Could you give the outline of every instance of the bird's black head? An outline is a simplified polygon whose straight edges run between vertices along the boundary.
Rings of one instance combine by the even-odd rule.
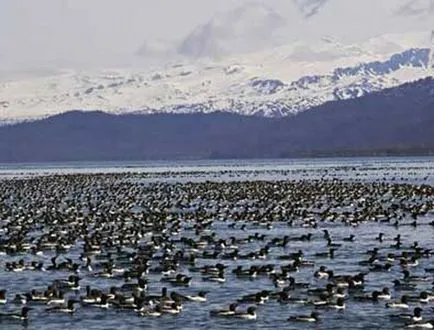
[[[252,306],[247,309],[247,313],[252,315],[255,314],[256,308],[257,307]]]
[[[419,317],[420,317],[423,310],[421,309],[423,308],[417,307],[414,309],[414,316]]]
[[[24,306],[21,311],[21,316],[26,319],[28,315],[28,313],[31,309],[32,311],[32,308],[27,306]]]

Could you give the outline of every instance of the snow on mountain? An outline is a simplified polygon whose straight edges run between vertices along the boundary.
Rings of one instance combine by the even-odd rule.
[[[265,5],[257,3],[248,3],[231,11],[218,14],[205,24],[198,27],[180,43],[177,50],[179,54],[195,58],[200,57],[207,57],[216,58],[233,53],[244,53],[275,45],[273,38],[273,34],[285,24],[285,19],[275,11],[269,7]]]
[[[380,43],[379,35],[406,33],[410,31],[429,30],[433,28],[434,14],[434,0],[366,0],[362,1],[344,0],[292,0],[280,9],[255,2],[251,3],[246,3],[228,11],[219,13],[206,23],[198,26],[186,37],[178,43],[173,45],[174,50],[173,54],[182,55],[194,59],[203,57],[217,59],[231,55],[257,51],[296,42],[301,39],[310,42],[319,39],[325,35],[333,35],[350,43],[359,42],[365,39],[374,37]],[[392,49],[395,45],[389,43],[381,44],[385,51]]]
[[[325,5],[329,0],[293,0],[294,4],[295,3],[306,18],[309,18],[316,15],[319,11],[321,7]]]
[[[258,51],[303,40],[311,42],[328,35],[332,35],[349,43],[360,42],[365,39],[376,37],[380,43],[378,36],[390,34],[403,33],[433,29],[434,13],[434,0],[365,0],[361,1],[349,0],[292,0],[285,2],[281,1],[281,6],[276,6],[277,1],[270,2],[266,5],[260,2],[252,2],[242,3],[237,7],[220,12],[204,23],[197,26],[185,37],[166,45],[173,57],[182,56],[192,59],[203,58],[219,59],[232,55]],[[145,58],[159,56],[159,52],[147,51],[152,41],[146,41],[136,54]],[[388,43],[383,44],[385,52],[393,49],[395,45]]]
[[[141,57],[158,57],[169,58],[173,55],[174,51],[171,42],[162,40],[157,40],[153,41],[145,41],[137,51],[136,54],[137,55]]]
[[[396,12],[398,15],[409,16],[417,16],[429,14],[431,15],[434,14],[434,2],[431,0],[410,0],[405,2],[400,6]]]
[[[0,122],[13,121],[36,118],[76,109],[87,110],[102,110],[115,113],[134,112],[152,113],[157,112],[200,112],[227,111],[250,115],[283,116],[305,110],[328,101],[353,98],[432,75],[431,42],[429,33],[414,33],[403,35],[386,35],[357,44],[345,44],[330,36],[311,43],[296,43],[264,51],[228,57],[219,61],[202,60],[192,63],[188,62],[173,64],[151,70],[122,69],[87,72],[65,71],[56,75],[37,76],[32,78],[0,82]]]

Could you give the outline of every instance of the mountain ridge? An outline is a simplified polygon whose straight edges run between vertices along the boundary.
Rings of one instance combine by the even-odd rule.
[[[66,71],[62,74],[0,83],[0,121],[7,122],[34,119],[74,109],[88,110],[99,109],[116,113],[141,112],[146,113],[169,112],[173,113],[227,111],[247,115],[253,114],[280,117],[306,110],[332,100],[337,100],[357,97],[432,75],[432,71],[428,70],[429,65],[434,66],[432,49],[425,47],[408,47],[416,38],[411,35],[406,39],[402,37],[383,37],[358,46],[342,45],[330,38],[310,47],[319,59],[323,53],[324,58],[315,62],[294,60],[295,55],[309,51],[301,45],[286,46],[273,51],[233,58],[219,62],[178,63],[147,71],[127,70],[110,70],[91,72]],[[396,40],[404,45],[401,51],[390,53],[361,51],[388,40]]]
[[[205,159],[216,158],[266,158],[328,156],[403,154],[433,154],[434,147],[434,78],[429,78],[410,83],[354,99],[330,102],[305,112],[282,118],[270,118],[258,116],[242,116],[225,112],[185,114],[162,114],[146,115],[138,114],[114,115],[101,112],[82,112],[78,111],[61,114],[42,120],[0,127],[0,162],[13,162],[95,160]]]

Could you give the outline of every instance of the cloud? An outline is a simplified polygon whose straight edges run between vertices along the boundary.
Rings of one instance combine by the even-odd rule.
[[[433,15],[434,13],[434,0],[408,0],[405,4],[398,8],[397,12],[396,10],[396,15],[401,16],[416,16],[425,14],[429,14]]]
[[[302,13],[306,19],[310,18],[316,15],[325,4],[331,0],[292,0]]]

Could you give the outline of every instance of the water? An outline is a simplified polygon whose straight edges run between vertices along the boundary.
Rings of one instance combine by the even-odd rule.
[[[397,329],[404,328],[403,324],[391,320],[389,316],[403,311],[384,308],[384,304],[360,303],[348,298],[346,311],[320,310],[321,322],[316,324],[291,323],[286,320],[290,315],[309,314],[313,310],[312,306],[296,305],[283,305],[274,300],[259,306],[257,321],[212,318],[208,315],[210,310],[224,307],[243,295],[253,293],[263,289],[275,290],[269,278],[261,276],[253,280],[239,280],[229,271],[239,265],[267,264],[286,265],[289,261],[280,261],[277,257],[302,249],[305,253],[305,260],[315,260],[315,268],[301,268],[299,272],[291,274],[299,282],[308,282],[313,287],[324,287],[328,281],[314,279],[311,274],[321,265],[325,265],[337,274],[355,274],[368,268],[358,265],[359,261],[367,259],[366,251],[376,246],[381,247],[382,254],[402,252],[390,247],[396,234],[401,234],[406,251],[415,240],[426,249],[434,249],[434,226],[429,225],[434,219],[433,210],[418,219],[419,225],[395,227],[385,222],[365,222],[357,227],[345,226],[338,223],[322,222],[317,230],[303,228],[299,226],[289,227],[286,220],[273,222],[273,228],[269,229],[254,224],[244,219],[246,230],[228,228],[228,222],[215,219],[212,228],[220,238],[226,239],[230,237],[243,238],[256,233],[265,234],[268,238],[288,236],[297,237],[308,232],[315,233],[312,242],[293,241],[285,248],[273,248],[265,260],[211,260],[199,259],[198,266],[220,262],[229,266],[224,285],[202,281],[199,273],[190,273],[187,266],[181,266],[178,272],[194,276],[189,288],[168,288],[183,294],[193,294],[203,289],[209,291],[207,303],[185,303],[182,313],[175,316],[165,315],[159,318],[140,318],[134,311],[104,310],[93,308],[80,308],[72,315],[47,314],[44,306],[37,306],[31,311],[29,324],[0,322],[0,329],[93,329],[232,329],[349,329]],[[23,179],[68,174],[116,174],[116,183],[139,187],[151,187],[156,183],[181,184],[174,187],[175,191],[189,182],[200,184],[208,181],[223,182],[237,182],[261,180],[282,180],[309,181],[321,179],[328,180],[343,180],[347,182],[361,182],[368,185],[375,182],[400,183],[413,185],[426,184],[432,186],[434,182],[434,158],[361,158],[361,159],[285,160],[214,162],[105,163],[33,164],[0,165],[0,180]],[[10,300],[17,293],[29,292],[33,287],[41,290],[56,279],[66,278],[70,273],[60,271],[48,272],[5,272],[5,262],[16,261],[24,257],[25,261],[39,260],[49,265],[54,252],[45,252],[43,257],[28,255],[2,256],[0,264],[0,288],[7,288]],[[402,270],[396,263],[390,272],[367,274],[365,289],[367,293],[386,287],[392,287],[392,279],[402,279]],[[328,229],[336,242],[341,243],[343,238],[355,233],[357,241],[345,243],[337,250],[335,259],[316,258],[314,253],[328,251],[322,236],[322,229]],[[94,278],[82,271],[81,287],[88,285],[105,290],[109,287],[122,285],[122,280]],[[412,274],[425,275],[424,268],[433,268],[433,257],[420,259],[418,266],[411,270]],[[161,275],[149,275],[150,292],[157,294],[165,283],[160,282]],[[239,246],[241,254],[255,251],[264,246],[262,241]],[[83,246],[83,240],[78,240],[76,245],[66,255],[77,261]],[[423,306],[425,319],[434,318],[434,300],[429,306]],[[422,290],[433,291],[431,282],[419,283],[414,295]],[[212,202],[201,196],[198,202],[190,202],[190,211],[202,200],[208,208],[212,208]],[[193,232],[186,230],[190,223],[184,222],[182,236],[195,237]],[[381,244],[374,239],[381,231],[388,240]],[[351,210],[353,206],[346,201],[335,208]],[[138,208],[143,196],[138,192],[134,207]],[[18,310],[16,306],[9,304],[2,310]],[[402,222],[409,225],[412,220],[407,215]],[[425,196],[425,201],[433,202],[434,196]],[[393,298],[399,298],[401,294],[392,290]],[[241,305],[238,309],[243,310],[248,305]],[[249,203],[247,197],[242,203]],[[0,196],[6,200],[10,196]]]
[[[223,181],[234,180],[305,179],[330,178],[358,180],[381,180],[397,182],[428,183],[434,183],[434,157],[408,157],[370,158],[337,158],[284,160],[280,159],[268,160],[233,160],[181,161],[117,162],[79,162],[57,163],[36,163],[0,164],[0,179],[8,178],[41,176],[46,175],[112,173],[124,173],[139,174],[148,181],[186,181],[209,180],[214,179]]]

